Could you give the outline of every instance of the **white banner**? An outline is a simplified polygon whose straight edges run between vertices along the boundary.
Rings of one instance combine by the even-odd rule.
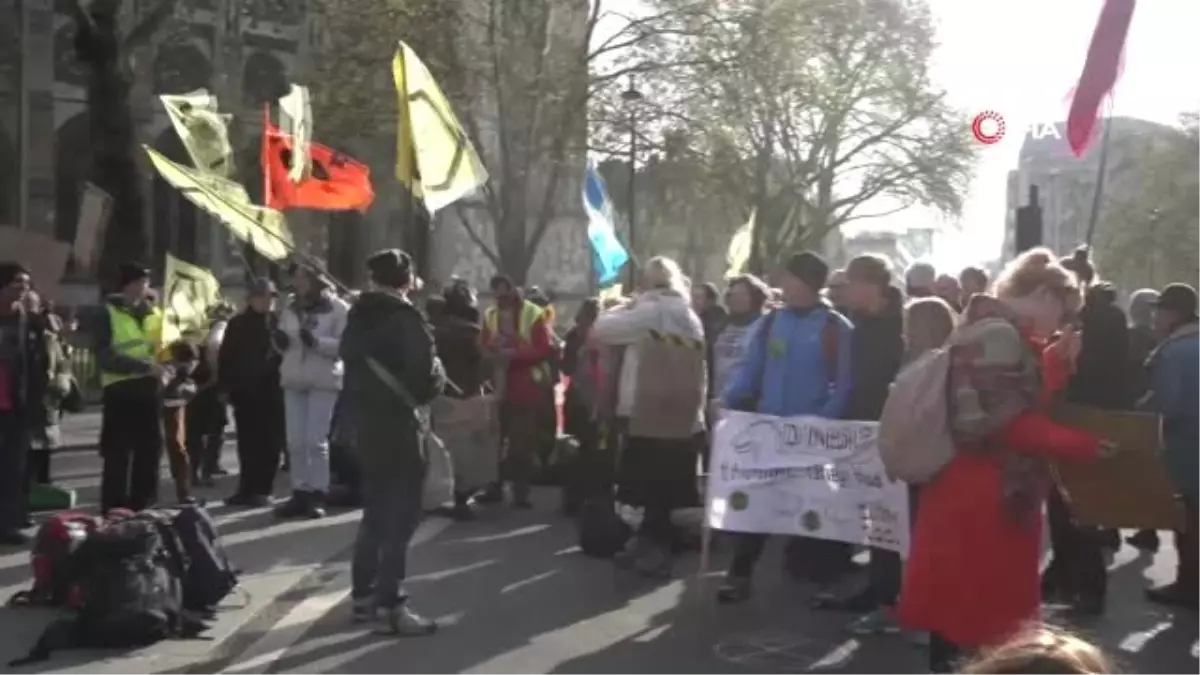
[[[878,423],[805,417],[786,418],[725,410],[714,432],[707,498],[708,524],[720,530],[805,536],[884,548],[907,555],[910,531],[907,485],[887,478],[876,447]]]

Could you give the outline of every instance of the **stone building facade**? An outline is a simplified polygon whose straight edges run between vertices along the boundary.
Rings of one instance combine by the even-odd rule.
[[[234,114],[231,132],[238,177],[255,199],[261,195],[259,152],[262,104],[284,94],[288,82],[321,86],[307,78],[319,32],[306,0],[191,0],[177,3],[175,14],[146,45],[134,51],[134,103],[139,139],[177,162],[187,157],[155,95],[207,88],[218,96],[222,111]],[[11,222],[70,242],[74,237],[82,187],[87,179],[90,159],[85,72],[74,57],[71,0],[0,0],[0,157],[24,159],[0,162],[0,224]],[[435,280],[457,275],[484,286],[496,268],[469,236],[454,208],[440,213],[429,230],[407,223],[393,176],[394,150],[366,141],[342,148],[370,165],[378,199],[366,214],[289,213],[288,220],[300,248],[321,259],[329,258],[331,271],[353,284],[361,282],[361,259],[373,249],[392,245],[425,249],[420,257],[431,262],[422,275]],[[149,263],[159,268],[166,252],[211,268],[229,282],[240,280],[244,270],[239,249],[222,226],[195,208],[145,166]],[[582,155],[567,162],[555,194],[552,220],[531,267],[527,281],[570,294],[587,292],[591,276],[580,190],[584,160]],[[557,35],[552,48],[567,49],[581,41],[586,31],[586,0],[553,0]],[[494,103],[483,89],[455,106],[466,106],[479,122],[485,164],[499,143]],[[131,27],[154,6],[154,2],[126,0],[122,22]],[[475,223],[484,239],[490,241],[490,222]],[[67,287],[90,285],[68,272]],[[471,0],[460,0],[462,11],[473,11]],[[464,29],[463,46],[476,38]],[[492,166],[493,181],[503,179]]]
[[[312,29],[302,0],[192,0],[176,4],[175,13],[148,43],[132,51],[133,105],[139,139],[176,161],[187,162],[183,148],[156,96],[160,93],[184,93],[203,87],[217,94],[223,111],[235,115],[231,131],[238,177],[254,195],[261,193],[259,150],[262,104],[285,93],[288,81],[302,80],[311,53]],[[91,158],[86,93],[86,72],[74,56],[71,0],[0,0],[0,156],[24,158],[17,162],[4,161],[0,174],[0,219],[71,242],[74,238],[82,188],[87,179]],[[160,268],[166,252],[209,267],[228,280],[240,280],[244,269],[239,249],[224,227],[199,211],[151,171],[147,163],[144,173],[150,265]],[[324,228],[314,226],[309,213],[288,217],[296,237],[304,248],[320,255],[324,249]],[[148,2],[124,2],[122,24],[135,25],[154,5]],[[67,286],[85,297],[94,280],[79,278],[68,269]]]

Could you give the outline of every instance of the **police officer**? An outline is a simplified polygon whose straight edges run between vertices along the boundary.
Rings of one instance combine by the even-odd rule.
[[[107,297],[97,331],[96,353],[103,389],[103,405],[100,449],[103,460],[101,500],[103,510],[119,507],[141,510],[156,502],[163,439],[159,418],[160,390],[166,370],[155,358],[161,340],[163,312],[155,305],[149,286],[149,269],[134,263],[124,263],[119,268],[120,292]]]

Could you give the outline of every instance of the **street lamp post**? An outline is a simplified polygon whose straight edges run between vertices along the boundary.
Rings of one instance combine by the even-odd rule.
[[[633,76],[630,76],[629,87],[621,95],[623,102],[628,106],[629,114],[630,139],[629,162],[630,168],[628,190],[629,225],[627,240],[630,254],[629,273],[629,289],[635,288],[638,262],[635,251],[636,196],[636,169],[637,149],[636,104],[644,99],[644,95],[636,88]]]

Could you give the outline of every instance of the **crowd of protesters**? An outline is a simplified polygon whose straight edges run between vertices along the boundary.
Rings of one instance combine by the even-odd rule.
[[[879,421],[893,380],[904,366],[957,335],[950,381],[952,410],[957,455],[933,482],[910,488],[913,528],[910,557],[871,549],[866,583],[849,594],[819,593],[815,607],[860,613],[850,630],[862,634],[908,630],[928,635],[932,669],[946,672],[963,653],[988,652],[1018,633],[1046,599],[1094,616],[1106,611],[1105,549],[1119,545],[1115,532],[1078,524],[1050,479],[1050,460],[1085,461],[1116,451],[1111,442],[1054,422],[1045,409],[1056,398],[1110,410],[1150,410],[1162,416],[1165,458],[1188,517],[1178,534],[1179,566],[1176,582],[1147,592],[1151,600],[1195,609],[1197,600],[1198,344],[1196,291],[1183,283],[1132,292],[1127,316],[1083,249],[1062,260],[1041,248],[1018,255],[994,281],[979,267],[948,275],[920,262],[895,281],[887,261],[868,254],[835,271],[815,252],[791,254],[767,282],[749,273],[729,279],[725,288],[690,281],[672,259],[658,256],[644,263],[639,291],[623,300],[585,299],[560,340],[551,299],[499,275],[490,282],[491,304],[481,310],[475,288],[454,278],[437,293],[423,287],[409,255],[391,248],[368,259],[368,290],[341,296],[321,272],[298,266],[285,298],[267,278],[251,281],[243,310],[215,308],[207,335],[162,346],[162,314],[150,288],[150,270],[133,263],[121,266],[118,292],[106,298],[94,339],[103,395],[101,507],[143,509],[158,501],[159,465],[165,451],[179,502],[194,502],[193,488],[225,472],[219,462],[229,408],[237,428],[238,485],[226,504],[245,507],[271,506],[278,470],[287,469],[292,495],[274,507],[279,518],[322,518],[336,493],[364,510],[353,563],[354,616],[392,634],[423,635],[437,627],[404,602],[405,554],[422,514],[430,403],[440,395],[463,401],[490,393],[497,402],[500,472],[486,485],[458,484],[448,513],[471,519],[478,505],[506,500],[515,508],[531,508],[531,488],[554,455],[558,434],[572,436],[579,452],[564,476],[563,508],[569,515],[602,494],[644,510],[639,528],[616,562],[653,578],[668,577],[685,543],[671,513],[698,504],[710,430],[722,410]],[[49,453],[65,401],[77,396],[61,321],[39,304],[27,269],[3,262],[0,278],[0,544],[23,544],[30,484],[50,482]],[[830,588],[855,567],[849,544],[793,536],[786,542],[785,559],[792,574]],[[738,603],[752,596],[755,569],[770,537],[738,533],[718,601]],[[690,372],[666,377],[648,333],[697,346]],[[649,433],[646,418],[659,396],[682,402],[682,424]],[[1047,513],[1054,561],[1039,575],[1043,506]],[[1149,550],[1158,547],[1157,532],[1139,532],[1129,542]]]

